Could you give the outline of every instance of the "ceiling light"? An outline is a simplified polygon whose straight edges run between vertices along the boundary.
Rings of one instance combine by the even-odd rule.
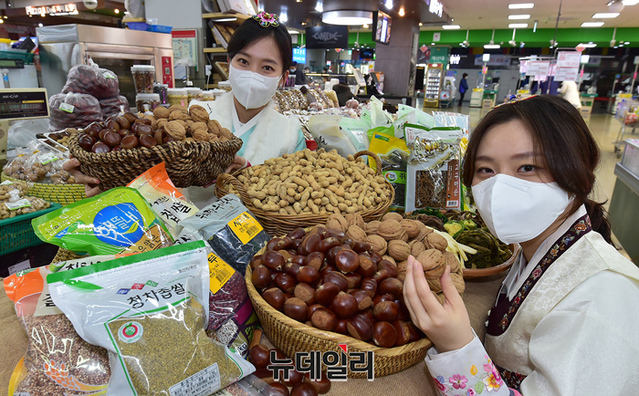
[[[629,42],[624,42],[625,45],[629,45],[631,43]]]
[[[400,17],[402,17],[406,14],[405,13],[403,6],[402,8],[400,8],[398,13]]]
[[[391,9],[393,8],[393,0],[386,0],[385,3],[385,7],[390,10]]]
[[[538,22],[536,19],[534,22],[533,33],[535,33],[537,29]]]
[[[418,24],[420,27],[424,25],[423,24],[422,22],[418,22],[420,23]]]
[[[43,24],[41,23],[38,24],[39,27],[43,27]]]
[[[0,24],[3,24],[4,22],[4,20],[2,19],[0,19]]]
[[[287,12],[281,12],[279,16],[280,21],[284,23],[286,23],[288,20]]]
[[[621,12],[624,8],[624,3],[620,0],[613,0],[609,2],[608,1],[607,5],[610,12]]]
[[[320,1],[318,1],[315,7],[315,11],[320,12],[320,13],[323,12],[323,3]]]
[[[434,41],[432,44],[431,42],[431,46],[434,46],[435,45]]]
[[[491,41],[490,44],[485,44],[484,47],[486,49],[499,49],[500,47],[500,45],[498,44],[493,44],[495,43]]]
[[[4,19],[8,19],[8,16],[6,15],[3,16]]]
[[[519,14],[517,15],[509,15],[508,18],[510,20],[523,20],[530,19],[530,14]]]
[[[120,12],[120,10],[116,8],[115,10],[114,8],[114,13],[117,14],[121,13]]]
[[[371,24],[373,21],[373,16],[372,12],[368,11],[357,11],[339,10],[337,11],[330,11],[322,13],[322,22],[327,24],[338,25],[356,25]]]
[[[516,3],[514,4],[509,4],[508,7],[510,9],[530,9],[534,7],[534,3]]]
[[[577,47],[591,48],[595,48],[597,45],[598,44],[594,43],[591,42],[586,44],[582,43],[578,44]]]
[[[446,30],[455,30],[460,29],[460,25],[443,25],[442,28]]]
[[[613,12],[615,13],[597,13],[592,16],[593,19],[609,19],[618,17],[621,14],[617,12]]]
[[[301,3],[303,1],[301,0],[296,0],[297,3]]]
[[[639,0],[624,0],[622,1],[623,5],[628,6],[633,6],[639,4]]]
[[[581,27],[600,27],[604,25],[604,22],[585,22],[581,24]]]
[[[308,24],[305,22],[301,22],[302,27],[303,26],[306,26]]]
[[[527,28],[528,26],[528,24],[526,23],[511,23],[513,24],[509,24],[508,27],[509,28],[515,29],[516,28]]]
[[[301,33],[295,30],[288,30],[288,33],[292,35],[297,35]]]

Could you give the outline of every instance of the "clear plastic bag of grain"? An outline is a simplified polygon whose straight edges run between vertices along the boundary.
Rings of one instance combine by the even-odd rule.
[[[110,369],[107,350],[90,344],[79,337],[68,318],[57,308],[51,299],[45,279],[50,272],[47,266],[26,272],[20,272],[4,279],[4,286],[8,297],[14,302],[17,316],[22,319],[28,338],[28,346],[24,357],[14,370],[16,378],[23,378],[17,383],[9,383],[9,394],[55,396],[99,394],[107,388],[110,376]]]

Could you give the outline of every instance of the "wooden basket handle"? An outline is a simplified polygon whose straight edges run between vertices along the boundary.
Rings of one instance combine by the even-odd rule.
[[[381,160],[378,155],[370,151],[366,150],[362,150],[353,155],[355,159],[363,155],[367,155],[371,157],[375,160],[376,164],[376,175],[378,176],[382,174],[382,164]]]
[[[224,189],[228,183],[232,184],[239,193],[240,197],[243,202],[250,202],[250,198],[247,193],[245,186],[234,176],[230,174],[224,173],[217,176],[216,187],[220,190]]]

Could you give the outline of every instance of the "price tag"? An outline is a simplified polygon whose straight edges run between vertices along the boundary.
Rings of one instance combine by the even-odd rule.
[[[111,75],[110,73],[104,72],[103,75],[106,79],[115,79],[115,76]]]
[[[60,110],[63,111],[70,113],[73,113],[74,111],[74,106],[67,103],[61,103],[59,107]]]
[[[27,199],[23,199],[13,202],[6,202],[4,203],[6,207],[10,210],[16,210],[21,208],[30,207],[31,207],[31,202]]]
[[[234,269],[223,260],[213,253],[209,253],[208,256],[210,280],[210,291],[214,294],[218,292],[228,281],[234,273]]]
[[[45,165],[51,162],[55,161],[59,159],[53,152],[47,152],[49,153],[44,153],[40,155],[37,157],[39,162],[43,165]]]
[[[249,242],[258,234],[263,230],[263,228],[256,219],[249,214],[245,212],[238,216],[230,222],[228,224],[231,229],[244,245]]]

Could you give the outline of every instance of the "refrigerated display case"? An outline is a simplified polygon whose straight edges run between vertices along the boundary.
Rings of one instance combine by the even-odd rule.
[[[426,73],[426,84],[424,90],[424,97],[423,108],[435,108],[439,107],[440,96],[443,76],[444,73],[442,64],[430,64]]]
[[[135,102],[135,88],[130,70],[133,65],[153,65],[156,69],[156,82],[166,84],[170,87],[174,87],[172,38],[170,34],[96,26],[71,24],[40,27],[36,29],[38,39],[43,85],[51,95],[59,93],[66,82],[67,74],[71,67],[80,64],[87,64],[90,58],[101,67],[111,70],[118,76],[121,94],[126,97],[132,106]]]

